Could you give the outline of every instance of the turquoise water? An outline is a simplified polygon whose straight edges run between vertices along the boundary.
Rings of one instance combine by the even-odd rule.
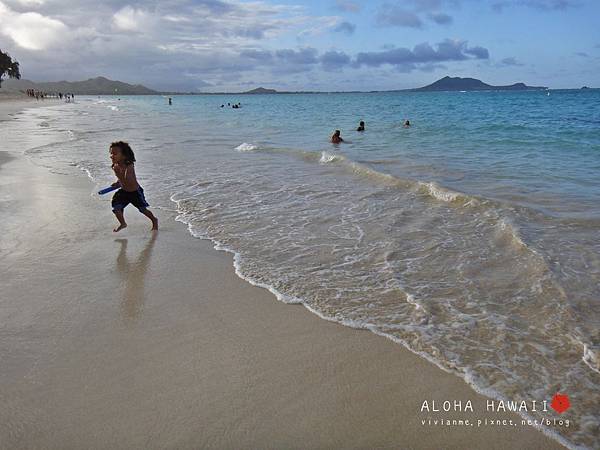
[[[128,139],[139,157],[137,171],[152,206],[176,210],[194,236],[212,239],[219,248],[234,252],[237,274],[274,292],[282,302],[300,302],[323,318],[384,335],[458,375],[482,393],[513,400],[549,400],[558,391],[569,394],[573,406],[565,415],[573,422],[571,428],[547,428],[571,446],[597,448],[600,444],[600,187],[600,90],[539,92],[407,93],[175,97],[170,108],[163,97],[81,98],[74,104],[28,111],[1,131],[5,143],[16,148],[23,133],[39,135],[40,144],[25,151],[33,160],[63,174],[84,169],[101,186],[112,180],[106,148],[111,140]],[[338,128],[348,143],[333,146],[327,139]],[[366,133],[354,132],[359,120],[366,121]],[[219,107],[240,100],[242,109]],[[401,123],[408,118],[413,126],[405,129]]]

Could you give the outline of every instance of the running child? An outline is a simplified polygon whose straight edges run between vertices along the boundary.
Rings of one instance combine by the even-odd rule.
[[[112,199],[112,209],[120,224],[112,231],[117,232],[127,227],[124,217],[124,208],[130,203],[138,209],[143,214],[151,220],[152,224],[152,230],[158,230],[158,220],[148,208],[149,204],[146,201],[142,187],[138,184],[134,168],[135,156],[133,151],[128,143],[121,141],[117,141],[110,144],[110,156],[112,163],[112,168],[118,180],[111,186],[120,188],[114,195]]]

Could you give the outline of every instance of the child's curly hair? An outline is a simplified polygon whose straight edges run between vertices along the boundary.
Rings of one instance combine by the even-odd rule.
[[[125,160],[125,164],[129,165],[136,162],[135,156],[133,151],[128,143],[123,141],[117,141],[110,144],[110,149],[114,148],[118,148],[121,152]]]

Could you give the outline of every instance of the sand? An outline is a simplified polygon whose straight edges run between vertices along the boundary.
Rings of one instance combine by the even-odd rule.
[[[550,449],[563,448],[532,427],[460,427],[422,426],[421,420],[440,415],[419,412],[424,400],[472,400],[475,413],[454,413],[443,417],[511,419],[520,424],[521,417],[511,414],[485,414],[485,398],[475,393],[466,383],[385,338],[322,320],[299,305],[284,305],[266,290],[252,286],[235,275],[230,254],[215,251],[209,242],[192,238],[182,224],[174,221],[173,211],[155,210],[162,224],[158,234],[151,233],[149,221],[131,208],[125,212],[130,226],[117,236],[111,230],[115,222],[107,202],[91,195],[95,187],[84,175],[73,177],[53,174],[10,149],[11,155],[0,153],[0,209],[3,233],[0,242],[0,271],[2,278],[0,297],[0,448],[121,448],[308,449],[325,448],[502,449],[507,448]]]
[[[41,100],[37,100],[20,93],[11,91],[3,93],[0,87],[0,121],[9,120],[25,108],[39,107],[56,105],[63,102],[57,99],[51,98]]]

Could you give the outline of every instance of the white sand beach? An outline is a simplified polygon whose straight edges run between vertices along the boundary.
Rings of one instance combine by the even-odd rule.
[[[0,448],[91,449],[111,448],[314,449],[321,448],[504,449],[508,448],[555,449],[563,447],[531,426],[423,426],[422,420],[441,415],[420,413],[423,400],[472,400],[475,412],[445,412],[443,418],[504,419],[521,423],[521,417],[512,413],[486,414],[486,398],[474,392],[463,380],[442,370],[399,345],[374,334],[324,321],[301,306],[279,303],[269,291],[252,286],[235,275],[230,254],[213,250],[211,242],[194,239],[170,211],[156,210],[162,225],[158,234],[151,234],[147,219],[128,210],[129,227],[121,234],[111,232],[115,221],[109,208],[92,195],[94,187],[84,174],[75,178],[52,173],[21,155],[17,147],[0,152],[0,209],[2,214],[0,320],[0,399]],[[31,102],[1,102],[1,117],[6,118]]]

